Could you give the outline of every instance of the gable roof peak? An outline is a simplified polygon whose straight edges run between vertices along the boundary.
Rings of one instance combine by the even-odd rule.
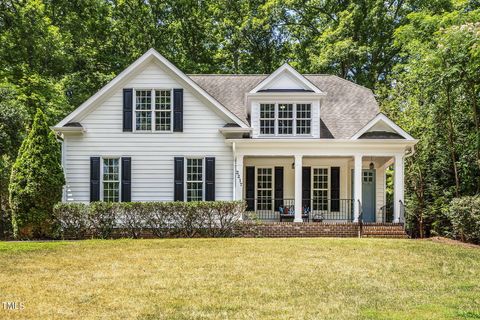
[[[253,89],[248,94],[255,94],[264,89],[273,83],[278,79],[283,76],[284,73],[288,73],[293,79],[296,82],[301,86],[308,91],[319,94],[325,94],[316,86],[305,77],[301,74],[286,61],[283,65],[278,68],[272,73],[262,81]],[[295,89],[293,88],[287,88],[290,89]]]

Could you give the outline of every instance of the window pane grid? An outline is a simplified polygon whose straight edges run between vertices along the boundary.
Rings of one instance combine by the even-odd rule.
[[[271,135],[275,134],[275,104],[261,104],[260,107],[260,130],[261,134],[271,134]]]
[[[313,171],[313,210],[328,210],[328,168],[314,168]]]
[[[155,109],[158,110],[170,110],[171,108],[171,91],[169,90],[156,90],[155,93]]]
[[[107,202],[119,202],[119,181],[120,177],[119,166],[119,159],[103,159],[103,200]]]
[[[187,201],[203,201],[203,159],[187,159]]]
[[[171,90],[135,90],[135,129],[138,131],[162,131],[171,131],[172,127],[171,123],[172,115],[172,101]],[[154,105],[154,109],[152,111],[152,101]]]
[[[299,134],[310,134],[311,132],[311,104],[297,104],[296,107],[296,133]]]
[[[257,168],[257,210],[272,210],[273,207],[272,198],[273,191],[272,190],[273,183],[272,168]]]
[[[270,103],[265,104],[260,104],[260,134],[265,135],[310,135],[312,130],[311,128],[312,124],[312,108],[310,103],[301,103],[297,104],[289,103],[280,103],[276,104]]]

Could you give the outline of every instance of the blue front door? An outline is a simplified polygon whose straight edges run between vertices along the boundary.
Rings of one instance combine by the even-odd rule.
[[[362,170],[362,198],[363,220],[365,222],[375,222],[375,184],[376,186],[375,179],[375,169],[370,170]]]
[[[365,168],[362,172],[362,198],[363,220],[365,222],[376,222],[375,213],[375,192],[376,180],[375,169],[369,170]],[[354,170],[352,169],[351,181],[352,199],[354,199]]]

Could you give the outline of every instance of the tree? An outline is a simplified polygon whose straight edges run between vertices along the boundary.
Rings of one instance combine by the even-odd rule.
[[[15,238],[35,238],[52,236],[52,211],[54,204],[61,200],[62,188],[64,181],[63,171],[60,163],[61,153],[54,134],[49,128],[44,113],[38,108],[31,130],[21,145],[18,156],[13,166],[9,186],[9,199],[12,212],[12,222]]]

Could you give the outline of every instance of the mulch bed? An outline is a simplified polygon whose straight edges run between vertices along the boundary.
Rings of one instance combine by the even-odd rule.
[[[451,239],[443,237],[430,237],[432,238],[423,239],[423,240],[436,242],[445,244],[456,245],[470,248],[479,249],[480,249],[480,245],[473,244],[471,243],[467,243],[456,240]]]

